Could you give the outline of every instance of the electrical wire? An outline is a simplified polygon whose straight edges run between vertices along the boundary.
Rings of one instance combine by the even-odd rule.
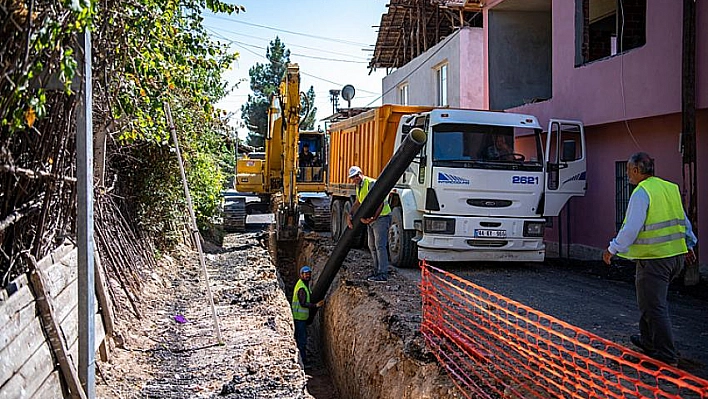
[[[334,62],[340,62],[362,64],[366,64],[369,62],[362,61],[338,59],[323,57],[313,56],[304,54],[296,53],[290,53],[293,55],[300,57],[320,60]],[[230,44],[238,44],[238,45],[251,47],[263,50],[267,50],[266,47],[242,42],[231,39],[217,33],[211,28],[205,28],[214,35],[226,41]]]
[[[216,31],[223,32],[236,35],[259,40],[270,42],[271,39],[261,37],[242,33],[221,28],[215,27],[210,27],[207,25],[203,26],[210,31],[216,33]],[[328,54],[332,54],[339,55],[365,60],[365,57],[358,57],[345,53],[338,52],[300,45],[288,44],[288,47],[297,47],[320,52]],[[227,36],[220,35],[221,38],[225,40],[233,40],[226,37]]]
[[[636,145],[637,149],[641,150],[642,149],[640,145],[634,135],[629,125],[627,118],[627,104],[625,95],[624,78],[624,73],[623,64],[624,54],[620,54],[620,79],[621,93],[623,105],[623,117],[626,128],[631,138]],[[621,18],[620,34],[619,41],[618,45],[622,47],[622,50],[624,50],[623,42],[624,32],[625,17],[623,5],[623,0],[619,0],[618,3],[620,8]]]
[[[333,84],[339,86],[345,86],[341,83],[335,82],[313,75],[300,71],[301,74],[305,75],[314,79],[323,81],[327,83]],[[248,52],[264,59],[269,60],[261,54],[257,53],[238,43],[234,43],[239,47]],[[367,90],[357,89],[357,90],[366,93],[379,96],[373,101],[375,101],[381,97],[376,93]]]
[[[291,31],[258,24],[250,23],[229,18],[218,15],[204,14],[205,17],[207,17],[224,20],[230,22],[255,27],[286,33],[317,39],[355,46],[368,46],[368,44],[350,41],[344,39],[340,39],[320,36],[308,34],[300,32]]]

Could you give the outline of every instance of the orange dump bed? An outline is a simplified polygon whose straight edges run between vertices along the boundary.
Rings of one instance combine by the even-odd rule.
[[[353,194],[354,188],[347,176],[348,169],[354,165],[359,166],[365,175],[377,178],[393,154],[397,127],[402,116],[431,110],[431,107],[419,106],[383,105],[358,115],[332,124],[329,129],[330,138],[329,165],[329,172],[327,186],[327,191],[336,196],[347,196]]]

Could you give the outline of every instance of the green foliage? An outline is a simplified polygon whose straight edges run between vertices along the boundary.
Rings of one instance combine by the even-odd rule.
[[[31,9],[21,1],[5,2],[3,8],[4,22],[0,28],[0,36],[3,42],[2,57],[5,75],[0,82],[0,128],[6,128],[13,132],[25,130],[32,127],[37,118],[46,116],[46,92],[44,87],[52,78],[62,83],[67,94],[71,94],[71,82],[77,70],[76,55],[72,46],[75,35],[90,29],[97,2],[93,0],[63,0],[59,2],[31,2]],[[27,32],[18,28],[28,25],[28,17],[31,13],[32,22],[31,27]]]
[[[256,147],[263,147],[268,127],[268,117],[267,112],[270,105],[271,94],[277,93],[280,83],[290,61],[290,52],[277,36],[270,44],[266,52],[266,56],[269,61],[266,65],[258,63],[249,69],[250,85],[253,94],[249,95],[247,103],[241,107],[242,117],[249,131],[247,144]]]
[[[239,13],[245,11],[244,7],[217,0],[113,0],[99,3],[95,0],[23,1],[5,1],[0,12],[5,22],[0,27],[4,47],[0,55],[6,68],[4,78],[0,80],[0,130],[28,135],[36,121],[48,116],[47,90],[63,89],[69,101],[75,101],[72,91],[72,80],[79,76],[81,57],[75,46],[77,33],[90,31],[92,38],[94,106],[93,115],[95,132],[108,133],[107,181],[117,187],[112,193],[123,202],[120,207],[131,210],[131,222],[137,223],[157,237],[184,223],[185,207],[181,181],[165,111],[165,104],[170,104],[200,227],[206,226],[218,208],[225,170],[233,166],[233,153],[225,139],[232,134],[213,105],[227,93],[222,74],[239,55],[229,52],[228,45],[212,41],[202,24],[205,10],[217,13]]]
[[[227,93],[221,75],[239,55],[228,52],[228,45],[213,42],[203,27],[202,10],[230,13],[245,11],[243,7],[212,0],[139,0],[120,3],[120,12],[106,12],[97,16],[97,29],[106,32],[96,54],[96,80],[106,82],[109,111],[104,117],[113,121],[119,132],[115,137],[120,153],[135,173],[123,173],[131,200],[137,202],[138,220],[143,227],[156,235],[165,234],[174,223],[182,224],[186,213],[179,171],[168,124],[164,106],[169,103],[183,158],[199,228],[204,228],[217,212],[224,178],[222,160],[228,158],[229,151],[224,140],[228,128],[213,104]],[[126,168],[117,168],[119,174]]]
[[[315,97],[315,92],[313,86],[310,86],[309,90],[305,93],[304,98],[303,106],[301,107],[300,118],[301,119],[300,128],[302,130],[314,130],[314,124],[315,124],[317,108],[314,107]]]

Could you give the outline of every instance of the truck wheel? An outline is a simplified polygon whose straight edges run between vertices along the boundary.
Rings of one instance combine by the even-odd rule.
[[[414,268],[418,266],[417,246],[413,239],[415,236],[415,230],[404,230],[403,225],[402,211],[401,207],[396,207],[391,211],[392,219],[388,232],[388,244],[390,263],[400,268]]]
[[[331,211],[331,233],[333,241],[337,242],[341,236],[343,231],[342,226],[342,201],[338,200],[333,200]]]

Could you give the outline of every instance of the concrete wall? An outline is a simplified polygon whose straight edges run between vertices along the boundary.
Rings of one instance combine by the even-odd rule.
[[[409,63],[385,77],[382,82],[383,96],[383,104],[400,104],[398,88],[402,83],[408,83],[409,89],[409,105],[435,105],[437,94],[435,68],[444,62],[448,62],[448,103],[450,107],[471,108],[483,108],[483,92],[484,84],[483,75],[484,67],[482,45],[483,47],[483,33],[482,28],[464,28],[459,30]]]
[[[488,26],[489,104],[491,109],[501,110],[537,100],[551,98],[552,81],[551,52],[551,13],[541,12],[489,11],[488,16]]]

